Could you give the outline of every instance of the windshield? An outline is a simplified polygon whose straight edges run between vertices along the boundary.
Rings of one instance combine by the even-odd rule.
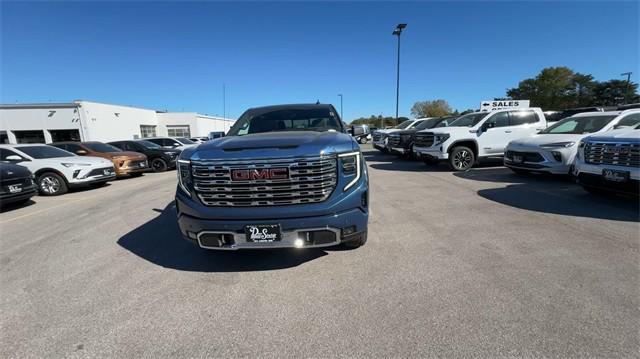
[[[464,115],[453,121],[448,126],[455,127],[472,127],[479,123],[481,120],[489,114],[489,112],[484,113],[473,113]]]
[[[86,142],[82,144],[93,151],[102,153],[111,152],[120,152],[122,151],[118,148],[114,146],[107,144],[99,142]]]
[[[139,140],[141,141],[136,141],[140,144],[145,147],[149,149],[154,149],[162,147],[152,142],[144,140]]]
[[[249,110],[240,117],[229,131],[228,136],[239,136],[251,134],[270,132],[299,131],[336,131],[343,132],[340,122],[335,113],[325,106],[320,108],[300,109],[282,109],[267,111],[263,109]]]
[[[413,121],[412,121],[408,120],[410,121],[405,121],[401,123],[394,127],[392,128],[395,129],[404,129],[408,127]]]
[[[600,130],[617,116],[581,116],[579,117],[570,117],[560,121],[540,132],[543,134],[583,134],[592,133]]]
[[[174,138],[174,139],[182,144],[187,145],[194,144],[196,143],[191,140],[186,138],[180,137],[176,137],[178,138]]]
[[[17,148],[19,150],[32,157],[32,158],[39,159],[55,158],[64,157],[71,157],[76,155],[67,151],[51,146],[22,146]]]
[[[434,127],[440,123],[441,121],[446,120],[447,119],[437,118],[433,118],[431,119],[425,120],[415,127],[416,130],[420,130],[433,128]]]

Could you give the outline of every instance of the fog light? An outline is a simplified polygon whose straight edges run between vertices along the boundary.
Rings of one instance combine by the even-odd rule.
[[[302,248],[304,245],[304,241],[301,239],[296,239],[294,242],[294,246],[297,248]]]
[[[77,178],[77,177],[79,174],[81,170],[75,170],[73,173],[73,178]]]
[[[187,236],[192,239],[197,239],[197,234],[193,232],[189,231],[187,231]]]
[[[343,228],[342,231],[342,237],[345,237],[352,234],[356,232],[356,226],[348,226],[350,227]]]
[[[560,152],[556,151],[552,151],[552,154],[555,160],[559,162],[563,161],[562,160],[562,154]]]

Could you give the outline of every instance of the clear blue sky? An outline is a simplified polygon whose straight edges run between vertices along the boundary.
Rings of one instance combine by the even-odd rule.
[[[506,88],[516,86],[519,80],[533,76],[546,66],[568,66],[579,72],[593,74],[598,81],[619,78],[622,72],[633,71],[636,81],[639,75],[639,2],[532,2],[509,2],[317,3],[164,3],[81,3],[77,2],[15,3],[2,2],[1,85],[0,103],[61,102],[82,99],[160,109],[193,111],[222,115],[222,82],[227,85],[227,116],[237,117],[248,107],[271,104],[322,101],[339,106],[338,92],[344,94],[344,120],[374,114],[393,115],[395,111],[396,38],[390,34],[398,22],[409,24],[402,37],[400,114],[408,116],[411,105],[418,100],[444,98],[456,109],[477,108],[481,100],[504,96]]]

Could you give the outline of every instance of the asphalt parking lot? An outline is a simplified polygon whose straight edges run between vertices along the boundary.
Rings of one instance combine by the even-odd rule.
[[[640,347],[639,213],[637,200],[593,197],[566,179],[543,177],[518,177],[499,165],[487,164],[464,173],[450,173],[444,166],[428,168],[422,163],[401,160],[363,146],[370,170],[371,210],[368,244],[356,250],[341,249],[232,252],[208,252],[195,247],[180,238],[172,204],[177,174],[171,172],[118,181],[99,189],[75,192],[58,198],[35,197],[32,205],[0,213],[1,357],[135,357],[307,356],[319,357],[350,356],[406,357],[429,356],[464,357],[546,356],[637,357]]]

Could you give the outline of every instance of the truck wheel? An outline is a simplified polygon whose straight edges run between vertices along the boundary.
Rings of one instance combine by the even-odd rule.
[[[51,172],[46,172],[37,177],[37,182],[40,194],[44,196],[54,196],[61,195],[67,192],[68,188],[65,181],[62,177],[55,173]]]
[[[363,245],[367,242],[367,231],[364,231],[360,237],[358,239],[349,241],[348,242],[344,242],[343,245],[348,248],[357,248]]]
[[[449,165],[453,170],[458,171],[464,171],[468,170],[474,166],[475,162],[475,158],[474,154],[472,150],[468,148],[463,146],[459,146],[454,148],[449,155]]]
[[[151,165],[153,172],[163,172],[167,170],[167,164],[163,159],[159,158],[156,158],[151,161]]]

